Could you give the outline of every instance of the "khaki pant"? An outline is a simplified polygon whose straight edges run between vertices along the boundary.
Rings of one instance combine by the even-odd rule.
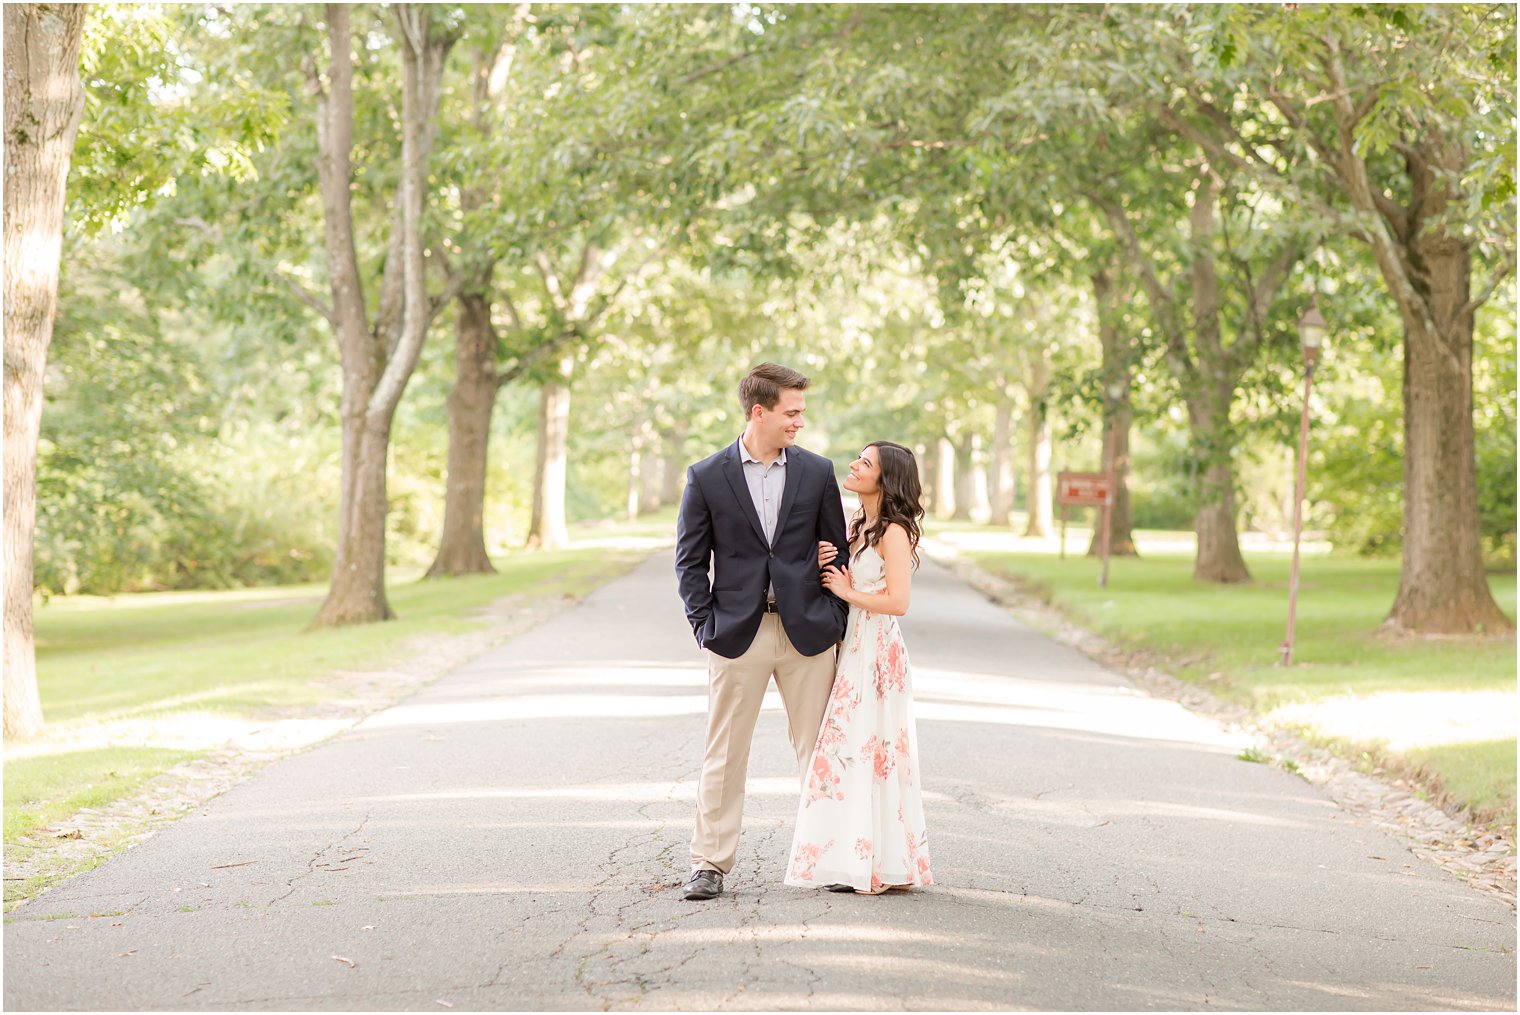
[[[814,656],[802,656],[786,636],[778,614],[765,614],[750,648],[740,657],[731,659],[709,651],[710,699],[705,755],[697,795],[696,824],[691,843],[692,868],[729,873],[734,863],[740,834],[747,770],[753,734],[767,686],[773,674],[788,717],[788,733],[798,761],[799,775],[805,780],[806,768],[825,714],[832,687],[835,659],[833,648]]]

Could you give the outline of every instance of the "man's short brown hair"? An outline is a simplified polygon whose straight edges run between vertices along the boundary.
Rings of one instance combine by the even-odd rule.
[[[740,405],[746,420],[751,416],[753,406],[758,404],[769,410],[774,409],[778,403],[783,389],[805,390],[809,385],[809,378],[794,370],[772,363],[763,363],[754,367],[740,383],[738,388]]]

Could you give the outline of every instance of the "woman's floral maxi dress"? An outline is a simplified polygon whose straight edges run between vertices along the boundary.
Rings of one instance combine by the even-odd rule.
[[[909,663],[897,618],[851,607],[827,714],[813,750],[795,828],[785,884],[802,887],[848,884],[862,891],[888,885],[932,885],[922,801]],[[884,562],[875,548],[867,547],[855,555],[853,573],[854,588],[868,594],[885,588]]]

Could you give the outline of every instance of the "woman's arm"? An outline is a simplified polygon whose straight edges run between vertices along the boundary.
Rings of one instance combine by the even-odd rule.
[[[823,582],[834,594],[848,603],[867,611],[896,616],[904,616],[908,609],[911,593],[911,548],[905,528],[895,523],[888,526],[877,547],[885,563],[886,588],[880,593],[863,593],[854,589],[851,573],[831,566],[824,569]]]

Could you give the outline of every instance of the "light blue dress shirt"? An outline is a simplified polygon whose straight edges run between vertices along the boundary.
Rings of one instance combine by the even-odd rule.
[[[779,517],[779,512],[786,481],[787,451],[782,448],[777,459],[768,466],[753,456],[745,445],[741,434],[738,445],[746,481],[768,544],[773,544]],[[776,598],[773,584],[768,587],[767,596],[771,599]]]

